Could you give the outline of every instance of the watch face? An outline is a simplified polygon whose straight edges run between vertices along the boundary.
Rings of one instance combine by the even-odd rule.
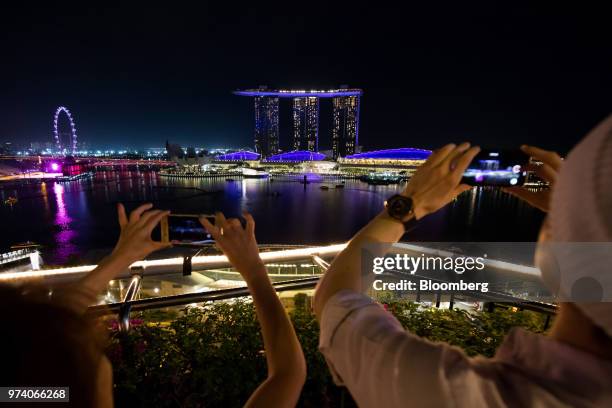
[[[389,215],[392,217],[400,220],[404,218],[409,214],[412,209],[412,200],[408,197],[397,195],[390,198],[387,202],[387,207]]]

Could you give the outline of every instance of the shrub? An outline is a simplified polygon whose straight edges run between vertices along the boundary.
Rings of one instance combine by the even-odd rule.
[[[126,335],[113,330],[108,354],[114,366],[115,398],[117,406],[150,407],[241,407],[253,391],[266,377],[266,365],[259,325],[252,304],[242,301],[230,303],[216,303],[200,308],[187,308],[180,314],[172,313],[165,322],[160,311],[143,313],[140,317],[149,323],[136,326]],[[542,317],[534,313],[497,310],[491,313],[472,314],[458,310],[441,310],[433,308],[422,308],[412,302],[392,301],[384,304],[386,308],[395,315],[404,327],[416,334],[435,341],[444,341],[462,348],[470,355],[491,356],[511,327],[520,326],[539,333],[543,324]],[[290,314],[306,358],[308,369],[307,380],[300,399],[299,406],[341,406],[345,397],[352,406],[348,393],[334,385],[322,355],[318,351],[319,327],[304,298],[299,296],[293,301],[296,307]]]

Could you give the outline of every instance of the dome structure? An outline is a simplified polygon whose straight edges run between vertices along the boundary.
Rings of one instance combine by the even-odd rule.
[[[426,160],[431,155],[432,151],[430,150],[414,148],[396,148],[394,149],[386,149],[360,153],[347,156],[344,159],[373,160]]]
[[[309,151],[303,151],[297,150],[295,151],[287,152],[274,155],[267,158],[266,157],[266,161],[271,162],[295,162],[316,161],[320,161],[325,158],[325,154]]]
[[[225,154],[216,157],[216,160],[225,161],[254,161],[259,160],[260,154],[254,152],[248,151],[239,151]]]

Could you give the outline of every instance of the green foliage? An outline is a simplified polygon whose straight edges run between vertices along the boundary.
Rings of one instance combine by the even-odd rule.
[[[219,302],[202,308],[187,308],[182,313],[153,311],[141,314],[146,324],[137,325],[126,335],[114,331],[108,353],[114,367],[115,399],[117,406],[148,407],[241,407],[258,385],[265,379],[267,371],[260,330],[252,304],[239,301],[232,303]],[[534,313],[497,310],[492,313],[471,314],[464,311],[423,308],[413,303],[401,301],[384,302],[385,307],[396,316],[403,326],[417,335],[436,341],[444,341],[462,348],[470,355],[491,356],[511,327],[520,326],[538,332],[543,325],[543,317]],[[319,327],[307,305],[307,299],[298,295],[294,300],[295,308],[290,314],[306,358],[308,374],[299,405],[309,407],[339,406],[341,398],[351,398],[334,385],[322,355],[318,351]]]
[[[188,406],[192,407],[207,406],[241,406],[260,382],[265,379],[266,369],[262,341],[254,310],[250,304],[238,302],[234,303],[218,303],[203,310],[195,308],[185,309],[183,314],[169,325],[157,324],[136,326],[128,335],[114,334],[110,354],[115,370],[115,396],[119,406],[145,406],[167,407]]]
[[[470,356],[481,355],[488,357],[492,357],[507,333],[514,327],[521,327],[539,334],[544,326],[544,317],[539,314],[526,311],[516,312],[509,309],[502,309],[498,308],[489,313],[470,313],[464,310],[452,309],[423,308],[412,302],[394,302],[386,304],[387,309],[399,320],[403,327],[415,334],[433,341],[441,341],[460,347]]]

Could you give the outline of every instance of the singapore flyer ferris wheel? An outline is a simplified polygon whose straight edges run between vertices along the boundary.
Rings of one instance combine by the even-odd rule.
[[[55,143],[59,152],[65,154],[75,154],[77,150],[77,138],[76,127],[71,113],[67,108],[63,106],[59,106],[56,110],[54,116],[53,127]],[[62,143],[62,139],[61,137],[63,132],[60,131],[60,127],[58,122],[60,115],[63,111],[67,117],[69,123],[70,129],[69,128],[70,143],[68,144]]]

